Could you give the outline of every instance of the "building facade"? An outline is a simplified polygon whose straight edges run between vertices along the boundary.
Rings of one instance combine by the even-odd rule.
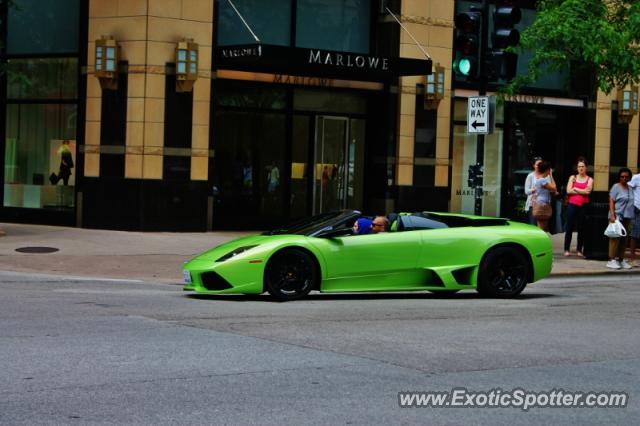
[[[133,230],[265,229],[297,218],[340,208],[355,208],[372,214],[411,210],[443,210],[473,213],[477,203],[468,170],[481,157],[483,165],[482,214],[522,218],[523,184],[534,154],[552,161],[557,181],[566,181],[578,154],[588,157],[598,193],[604,198],[611,183],[610,175],[623,166],[638,167],[638,118],[618,123],[617,93],[605,97],[579,76],[552,74],[497,106],[495,131],[486,137],[483,151],[479,156],[475,137],[467,132],[467,97],[476,95],[479,87],[452,74],[454,15],[476,2],[445,0],[366,1],[362,0],[59,0],[16,0],[16,8],[2,0],[2,61],[6,70],[1,80],[0,159],[4,164],[0,220]],[[60,162],[69,150],[74,163],[69,180],[60,179]],[[518,27],[523,28],[536,17],[532,2],[522,1],[523,18]],[[493,92],[503,83],[499,80],[487,88]],[[525,68],[527,59],[523,54],[517,66]],[[394,20],[397,15],[407,32]]]

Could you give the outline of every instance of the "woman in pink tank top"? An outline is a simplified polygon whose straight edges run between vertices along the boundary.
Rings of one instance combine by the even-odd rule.
[[[567,186],[568,203],[566,214],[566,219],[564,249],[564,256],[570,256],[570,248],[574,223],[576,226],[578,235],[577,240],[577,255],[584,258],[583,251],[584,217],[584,207],[589,201],[589,196],[593,187],[593,179],[587,175],[587,166],[586,161],[583,157],[579,157],[577,164],[577,174],[570,176]]]

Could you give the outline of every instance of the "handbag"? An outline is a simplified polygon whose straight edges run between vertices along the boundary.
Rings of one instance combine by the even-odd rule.
[[[627,233],[626,230],[620,221],[616,218],[615,222],[609,223],[607,227],[604,232],[604,235],[610,238],[617,238],[626,237]]]
[[[548,220],[552,215],[552,208],[550,204],[540,203],[534,203],[532,213],[533,217],[539,220]]]

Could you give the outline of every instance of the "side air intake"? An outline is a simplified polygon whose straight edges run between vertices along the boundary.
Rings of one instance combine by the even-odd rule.
[[[225,279],[215,272],[209,271],[211,272],[206,272],[201,275],[201,278],[203,285],[207,290],[214,291],[226,290],[232,287]]]

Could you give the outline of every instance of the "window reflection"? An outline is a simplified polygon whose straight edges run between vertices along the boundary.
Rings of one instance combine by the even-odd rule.
[[[77,58],[31,58],[27,59],[9,59],[7,65],[10,76],[8,80],[8,98],[13,99],[38,98],[43,99],[75,99],[77,95],[77,81],[78,63]]]
[[[4,207],[39,208],[70,208],[74,206],[75,165],[77,157],[75,134],[77,109],[75,105],[7,105],[7,126],[5,146],[4,189]]]
[[[369,54],[370,46],[370,12],[371,2],[367,0],[345,0],[338,2],[331,0],[298,0],[297,4],[296,29],[296,47],[318,48],[330,50]]]
[[[8,7],[8,17],[7,54],[48,54],[52,52],[77,52],[79,44],[79,30],[80,0],[57,0],[53,1],[33,0],[13,0],[15,7]]]

